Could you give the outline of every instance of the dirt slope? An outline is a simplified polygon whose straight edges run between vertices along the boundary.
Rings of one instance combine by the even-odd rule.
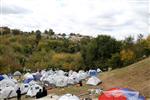
[[[115,87],[123,87],[128,88],[139,91],[140,93],[148,98],[150,98],[150,57],[148,58],[143,60],[129,66],[124,68],[114,70],[109,72],[105,72],[103,73],[99,76],[100,78],[103,82],[103,84],[101,85],[105,90]]]

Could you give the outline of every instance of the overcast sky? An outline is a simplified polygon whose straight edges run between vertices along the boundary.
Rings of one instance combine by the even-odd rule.
[[[16,28],[20,29],[24,31],[28,31],[40,29],[42,31],[46,29],[52,28],[55,32],[60,33],[66,33],[68,34],[72,32],[77,33],[79,33],[85,35],[97,36],[99,34],[107,34],[112,36],[118,39],[122,39],[130,35],[135,36],[140,33],[147,35],[150,33],[150,28],[149,30],[150,22],[149,18],[150,16],[150,10],[149,8],[150,0],[0,0],[1,6],[0,4],[1,13],[0,18],[0,22],[1,26],[8,26],[11,28]]]

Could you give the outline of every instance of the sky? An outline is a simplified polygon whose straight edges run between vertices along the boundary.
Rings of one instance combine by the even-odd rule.
[[[7,26],[11,28],[14,28],[19,29],[24,31],[28,31],[40,29],[42,32],[46,29],[52,29],[57,33],[67,33],[65,34],[74,33],[79,33],[83,35],[85,35],[96,36],[102,34],[110,35],[118,39],[123,39],[128,36],[137,36],[138,34],[142,34],[146,37],[150,32],[150,0],[0,0],[0,25],[3,26]]]

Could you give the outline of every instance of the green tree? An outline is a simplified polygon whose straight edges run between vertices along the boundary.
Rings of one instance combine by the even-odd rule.
[[[131,36],[130,36],[126,38],[125,39],[123,42],[122,48],[132,48],[134,44],[134,38]]]
[[[46,30],[43,32],[46,34],[48,34],[48,31]]]
[[[123,67],[120,55],[119,53],[116,53],[112,55],[111,59],[108,60],[109,68],[110,66],[113,70],[114,69],[118,68]]]
[[[13,35],[18,35],[23,33],[21,31],[17,29],[13,29],[12,32]]]
[[[65,38],[66,34],[64,33],[62,33],[63,38]]]
[[[36,32],[36,44],[38,45],[39,42],[41,38],[41,32],[42,31],[38,30]]]
[[[51,36],[55,34],[55,32],[51,29],[49,29],[48,34]]]
[[[6,27],[0,27],[0,35],[3,35],[10,34],[10,30],[11,32],[10,28]]]
[[[113,54],[117,52],[119,52],[121,45],[122,44],[113,38],[109,36],[105,35],[101,35],[99,36],[91,41],[91,42],[86,45],[82,50],[82,56],[86,65],[89,67],[93,66],[92,67],[98,66],[102,68],[103,67],[109,68],[108,67],[108,62],[107,64],[108,59],[110,59],[112,55]]]

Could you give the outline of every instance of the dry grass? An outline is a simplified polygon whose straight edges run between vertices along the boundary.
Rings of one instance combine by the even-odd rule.
[[[127,67],[111,71],[112,72],[106,72],[101,74],[100,77],[100,78],[103,82],[102,87],[107,90],[108,89],[115,87],[123,87],[128,88],[139,91],[141,94],[148,98],[150,98],[150,57],[146,59],[134,64]]]
[[[139,91],[141,94],[148,98],[150,98],[150,58],[148,58],[139,62],[124,68],[114,70],[109,72],[105,72],[99,75],[99,78],[104,82],[98,86],[90,86],[85,84],[85,81],[84,84],[82,87],[76,86],[78,85],[73,86],[69,86],[64,88],[55,88],[48,91],[50,95],[51,94],[62,95],[68,93],[70,93],[78,96],[85,97],[89,97],[88,92],[89,89],[104,88],[102,89],[107,90],[114,87],[123,87],[128,88]],[[23,100],[32,100],[34,99],[28,98],[23,98]],[[91,98],[97,98],[96,94],[95,96]],[[84,96],[81,96],[82,95]]]
[[[89,94],[89,89],[99,89],[100,87],[100,85],[96,86],[90,86],[85,84],[85,82],[84,82],[82,87],[81,87],[77,85],[73,86],[75,85],[71,86],[70,86],[63,88],[56,88],[49,90],[50,95],[51,94],[55,93],[57,95],[62,95],[68,93],[76,95],[80,97],[91,97]]]
[[[83,94],[88,94],[88,90],[90,89],[99,88],[103,88],[105,90],[115,87],[123,87],[128,88],[139,91],[141,94],[148,98],[150,98],[150,58],[148,58],[139,62],[124,68],[114,70],[110,72],[105,72],[99,75],[99,78],[104,82],[98,86],[91,86],[84,84],[83,87],[75,86],[71,86],[63,88],[56,88],[49,91],[49,93],[54,93],[58,95],[60,95],[68,93],[74,94],[78,96],[82,95]],[[88,96],[90,95],[86,95],[84,96]]]

